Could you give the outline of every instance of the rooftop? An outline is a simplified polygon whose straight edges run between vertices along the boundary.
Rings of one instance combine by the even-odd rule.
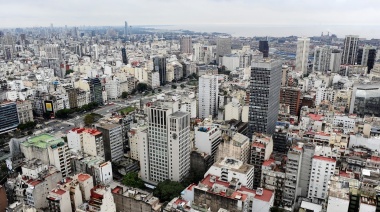
[[[53,136],[49,134],[44,133],[36,136],[34,136],[30,138],[26,141],[21,143],[21,145],[28,147],[30,147],[32,146],[45,149],[50,146],[57,145],[64,145],[64,141],[62,138],[58,138]]]
[[[212,165],[220,168],[227,167],[232,171],[238,172],[241,173],[246,173],[252,169],[253,169],[253,165],[245,164],[241,161],[235,159],[229,158],[222,158],[222,159],[215,163],[216,164]]]

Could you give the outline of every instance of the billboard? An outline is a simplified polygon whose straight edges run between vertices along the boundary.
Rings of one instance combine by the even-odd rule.
[[[52,101],[45,101],[45,111],[48,112],[53,112],[53,105]]]

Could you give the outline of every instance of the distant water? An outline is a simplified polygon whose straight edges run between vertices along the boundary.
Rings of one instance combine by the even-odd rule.
[[[335,34],[340,38],[344,38],[345,35],[358,35],[362,38],[370,39],[375,38],[380,38],[380,25],[376,26],[372,26],[366,25],[362,26],[354,25],[356,26],[340,25],[312,25],[308,26],[298,25],[249,25],[237,24],[233,25],[229,24],[223,24],[203,25],[174,25],[156,26],[152,26],[153,28],[166,30],[188,30],[198,32],[205,32],[209,33],[213,32],[226,33],[230,34],[233,36],[237,37],[241,36],[245,37],[262,36],[271,36],[275,37],[290,36],[292,35],[297,36],[306,36],[308,37],[321,35],[322,31],[325,35],[330,31],[330,35]]]

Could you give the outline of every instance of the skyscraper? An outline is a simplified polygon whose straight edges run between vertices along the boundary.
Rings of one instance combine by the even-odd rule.
[[[127,21],[125,21],[124,32],[124,37],[127,38],[128,36],[128,25]]]
[[[314,71],[318,71],[325,72],[330,70],[330,62],[332,50],[330,47],[331,46],[325,46],[321,47],[317,46],[314,51],[313,69]]]
[[[19,124],[19,120],[17,110],[17,106],[15,102],[8,102],[10,103],[6,103],[0,104],[0,134],[3,133],[16,129]]]
[[[336,49],[334,49],[334,51],[333,49],[331,53],[330,64],[330,68],[331,72],[336,73],[340,71],[341,60],[342,56],[342,52],[340,50]]]
[[[250,88],[249,92],[250,96],[249,109],[249,128],[248,137],[251,138],[253,133],[261,133],[272,134],[275,130],[276,122],[278,117],[278,113],[280,96],[280,92],[282,72],[282,61],[278,60],[270,59],[264,59],[264,60],[253,62],[252,63],[250,82]]]
[[[347,35],[345,38],[343,50],[342,59],[342,64],[353,65],[355,64],[356,60],[358,44],[359,36],[357,35]]]
[[[157,183],[168,179],[176,181],[181,181],[185,178],[189,171],[190,167],[190,115],[186,112],[178,111],[173,113],[173,108],[165,105],[154,105],[148,109],[148,122],[149,126],[148,131],[148,140],[144,142],[143,154],[140,157],[140,162],[142,165],[141,174],[143,179]]]
[[[122,48],[121,52],[122,50],[122,60],[125,65],[129,64],[128,63],[128,60],[126,50],[125,48]]]
[[[376,59],[376,52],[377,54],[376,48],[367,46],[366,47],[358,49],[357,56],[357,64],[360,65],[367,66],[368,68],[368,74],[373,67]]]
[[[296,59],[296,65],[295,70],[298,71],[303,72],[301,73],[306,74],[307,72],[308,61],[310,44],[310,38],[302,37],[304,38],[298,38],[297,42]]]
[[[219,58],[227,54],[231,54],[231,37],[223,36],[221,36],[217,38],[217,42],[216,59],[218,63],[220,63]]]
[[[181,36],[180,41],[180,52],[183,53],[190,53],[188,54],[192,53],[192,40],[190,36]]]
[[[259,51],[263,53],[263,57],[265,57],[265,58],[269,56],[269,48],[268,41],[259,41]]]
[[[166,58],[161,56],[158,56],[153,58],[153,66],[154,71],[159,71],[160,85],[163,86],[165,85],[167,80],[166,79]]]
[[[87,82],[89,83],[90,93],[90,100],[91,102],[95,102],[99,104],[99,105],[103,105],[103,99],[102,92],[103,90],[101,82],[99,78],[92,78]]]
[[[218,77],[214,75],[202,75],[199,79],[199,84],[198,93],[199,91],[198,104],[199,112],[198,117],[201,118],[207,118],[211,115],[216,116],[218,112],[218,95],[219,91],[218,82]]]

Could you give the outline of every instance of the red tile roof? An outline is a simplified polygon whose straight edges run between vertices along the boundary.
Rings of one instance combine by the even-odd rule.
[[[321,121],[321,119],[325,116],[322,115],[312,114],[307,115],[313,120],[316,121]]]
[[[262,166],[269,166],[275,162],[275,160],[273,159],[269,159],[265,161],[264,161]]]
[[[274,192],[270,190],[266,189],[263,189],[263,194],[261,195],[257,195],[257,192],[254,198],[262,201],[268,202],[270,201],[272,197]]]
[[[254,142],[253,144],[252,142],[252,147],[261,148],[265,148],[264,144],[258,142]]]
[[[90,178],[91,178],[91,176],[87,174],[79,174],[78,177],[79,182],[80,181],[84,181]]]
[[[53,189],[52,192],[59,195],[62,195],[66,193],[66,191],[61,189]]]

